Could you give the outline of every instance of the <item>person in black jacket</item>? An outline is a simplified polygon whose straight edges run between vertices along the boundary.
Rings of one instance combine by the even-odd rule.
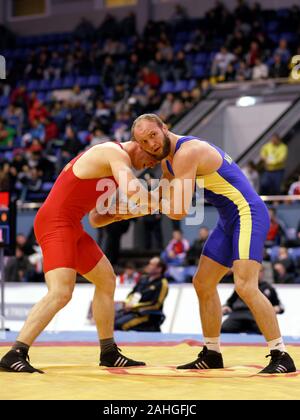
[[[222,322],[221,333],[237,333],[260,334],[261,333],[248,307],[238,295],[235,290],[222,308],[223,315],[228,315],[228,317]],[[259,278],[259,288],[264,295],[270,300],[276,314],[283,314],[284,309],[279,299],[275,288],[269,283],[264,280],[264,270],[262,266]]]
[[[158,257],[153,257],[149,262],[145,269],[145,273],[134,288],[128,295],[126,300],[123,304],[123,308],[116,312],[115,319],[115,330],[122,330],[126,331],[130,330],[147,331],[160,331],[160,324],[164,321],[163,308],[163,304],[168,292],[168,282],[164,276],[166,266],[162,260]]]

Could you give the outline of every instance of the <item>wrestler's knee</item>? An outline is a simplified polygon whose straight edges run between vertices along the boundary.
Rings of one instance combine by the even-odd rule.
[[[235,276],[234,283],[235,281],[235,289],[240,298],[244,299],[242,300],[247,300],[251,298],[256,291],[258,291],[258,287],[251,280],[246,277],[248,276]]]
[[[63,288],[60,290],[50,291],[47,296],[50,301],[59,309],[60,309],[67,305],[71,299],[72,297],[72,289],[68,288]]]
[[[195,289],[198,296],[199,297],[203,298],[215,292],[216,288],[216,286],[215,285],[211,283],[206,281],[200,273],[197,273],[193,278],[193,284]]]

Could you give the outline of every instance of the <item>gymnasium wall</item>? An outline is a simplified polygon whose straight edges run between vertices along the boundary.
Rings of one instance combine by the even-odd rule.
[[[169,289],[169,293],[166,299],[164,309],[166,319],[162,327],[162,331],[168,333],[188,333],[193,334],[202,333],[200,323],[198,311],[198,302],[192,284],[176,285],[171,284]],[[92,285],[86,284],[79,284],[75,287],[73,298],[70,303],[57,314],[47,328],[48,331],[52,331],[54,335],[53,339],[55,342],[55,332],[62,331],[88,331],[95,330],[95,326],[89,317],[92,298],[94,289]],[[5,325],[12,330],[19,330],[21,327],[32,305],[42,298],[46,292],[46,288],[45,284],[32,284],[8,283],[6,287],[5,295],[7,319]],[[300,285],[275,285],[280,299],[286,310],[284,314],[278,316],[279,322],[283,335],[288,336],[300,337],[300,314],[299,307]],[[231,294],[234,286],[230,284],[220,284],[219,289],[221,303],[224,304],[226,300]],[[128,293],[132,289],[128,286],[118,286],[116,290],[115,301],[123,301]]]

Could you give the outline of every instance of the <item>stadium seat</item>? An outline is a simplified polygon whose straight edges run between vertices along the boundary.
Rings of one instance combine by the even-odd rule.
[[[101,80],[99,75],[92,75],[88,77],[87,84],[88,87],[94,87],[99,85],[100,84],[100,80]]]
[[[194,89],[197,85],[197,81],[195,79],[191,79],[188,81],[188,85],[187,90],[190,91]]]
[[[170,93],[174,93],[175,91],[175,83],[171,81],[165,81],[162,85],[160,89],[160,93],[163,94]]]
[[[79,139],[81,143],[85,145],[87,143],[87,139],[90,133],[88,132],[90,131],[79,131],[77,134]]]
[[[2,95],[0,98],[0,107],[2,108],[6,108],[9,104],[9,96]]]
[[[41,190],[44,192],[49,192],[51,189],[54,183],[52,182],[44,182],[42,185]]]
[[[293,261],[295,265],[299,267],[300,261],[300,247],[295,247],[297,248],[289,248],[288,252]]]
[[[85,87],[87,86],[88,78],[89,77],[83,76],[78,76],[75,80],[75,84],[80,86],[81,87]]]
[[[41,79],[39,86],[39,90],[50,90],[51,88],[51,81],[49,80],[44,80],[46,79],[42,80]]]
[[[209,60],[209,54],[205,53],[197,53],[194,59],[194,64],[206,64]]]
[[[174,92],[177,93],[187,90],[188,86],[188,81],[186,80],[179,80],[175,83]]]
[[[72,88],[75,84],[75,80],[74,76],[66,76],[63,81],[63,88]]]
[[[51,84],[51,89],[62,89],[63,85],[63,83],[62,79],[54,79]]]
[[[27,90],[30,91],[34,91],[39,89],[40,82],[37,80],[30,80],[27,86]]]
[[[201,78],[205,76],[206,74],[206,72],[204,66],[200,65],[197,65],[193,66],[193,77],[197,78]]]

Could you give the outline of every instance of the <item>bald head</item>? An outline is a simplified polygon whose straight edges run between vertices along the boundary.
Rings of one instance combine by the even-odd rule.
[[[136,127],[139,128],[139,124],[143,122],[143,121],[155,123],[158,127],[162,128],[164,125],[163,121],[155,114],[142,114],[134,120],[131,130],[132,137],[134,140],[134,132]]]
[[[150,154],[158,160],[161,160],[167,157],[170,152],[171,144],[169,136],[168,128],[158,116],[154,114],[143,114],[136,119],[133,124],[131,129],[132,135],[132,139],[139,143],[143,150]]]

